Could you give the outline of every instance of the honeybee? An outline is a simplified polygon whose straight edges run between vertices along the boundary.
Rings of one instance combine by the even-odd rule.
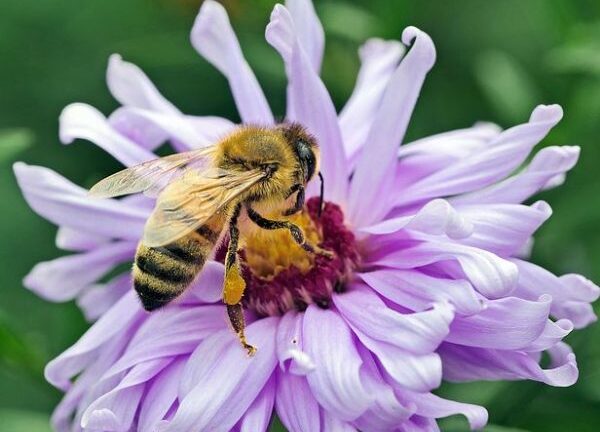
[[[265,230],[287,229],[294,241],[309,253],[320,254],[331,257],[331,253],[307,241],[302,229],[288,220],[271,220],[262,216],[256,209],[267,208],[282,212],[283,217],[295,214],[303,208],[305,197],[305,185],[318,173],[319,153],[316,140],[299,124],[291,123],[269,127],[243,126],[212,146],[148,161],[121,171],[102,180],[90,189],[91,196],[106,198],[141,192],[157,198],[156,205],[145,226],[142,239],[137,248],[133,270],[133,284],[144,308],[148,311],[159,309],[181,295],[197,276],[215,248],[228,231],[229,242],[225,259],[225,273],[222,299],[226,306],[229,320],[241,343],[251,357],[257,349],[247,342],[244,331],[245,325],[242,304],[245,282],[240,273],[238,250],[240,236],[239,219],[242,212],[246,213],[250,221]],[[320,173],[322,205],[323,179]]]

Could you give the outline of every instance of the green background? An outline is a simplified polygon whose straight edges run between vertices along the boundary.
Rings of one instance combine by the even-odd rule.
[[[108,56],[115,51],[142,67],[163,93],[187,114],[213,114],[238,119],[225,79],[197,55],[189,43],[189,34],[200,0],[0,0],[0,191],[1,203],[0,290],[0,431],[48,431],[47,418],[61,395],[43,380],[43,365],[75,341],[87,326],[74,304],[48,304],[22,288],[21,280],[36,262],[60,256],[54,244],[55,227],[33,213],[21,197],[9,166],[16,160],[52,167],[78,184],[86,186],[118,168],[117,163],[92,144],[81,142],[62,147],[57,138],[57,116],[66,104],[76,101],[88,102],[107,114],[117,106],[108,93],[104,79]],[[600,269],[595,265],[600,257],[600,174],[600,145],[600,1],[505,0],[484,2],[475,0],[414,2],[389,0],[357,1],[315,1],[324,24],[327,40],[323,77],[339,108],[350,94],[358,67],[357,49],[361,41],[371,36],[398,39],[404,26],[415,25],[428,32],[436,43],[439,58],[425,85],[411,123],[408,139],[470,125],[478,120],[494,121],[505,127],[524,121],[537,103],[560,103],[565,109],[565,118],[542,144],[582,145],[582,157],[563,188],[541,194],[553,207],[554,215],[538,234],[532,259],[557,273],[580,272],[600,282]],[[600,326],[593,326],[568,337],[578,356],[581,376],[578,384],[565,390],[530,382],[447,385],[440,392],[453,398],[485,405],[490,410],[490,431],[600,431]],[[277,115],[283,114],[285,80],[281,61],[262,37],[274,1],[225,1],[249,63],[253,66]],[[466,422],[458,417],[441,422],[445,431],[466,430]]]

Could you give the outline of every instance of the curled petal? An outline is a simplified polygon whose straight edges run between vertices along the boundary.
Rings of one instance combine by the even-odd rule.
[[[467,419],[472,430],[478,430],[483,428],[486,424],[488,420],[488,414],[486,408],[476,405],[468,404],[444,399],[430,393],[417,393],[403,391],[404,397],[412,402],[416,405],[416,413],[422,416],[432,418],[441,418],[453,415],[460,414],[464,415]]]
[[[541,105],[534,110],[528,123],[514,127],[503,132],[490,142],[488,150],[476,153],[470,157],[464,158],[445,169],[436,172],[409,186],[399,195],[395,205],[405,205],[409,203],[434,197],[447,196],[468,192],[488,186],[506,177],[523,162],[537,143],[543,139],[560,120],[563,114],[561,107],[557,105],[545,106]]]
[[[570,274],[559,277],[537,265],[518,259],[512,260],[518,266],[520,276],[515,295],[527,299],[534,299],[544,294],[549,294],[552,298],[551,314],[558,319],[567,319],[572,322],[575,328],[582,328],[597,320],[596,316],[590,304],[600,297],[600,288],[592,282],[580,275]]]
[[[539,201],[529,206],[510,204],[491,204],[473,205],[459,208],[459,213],[474,224],[473,234],[469,237],[460,241],[464,244],[493,252],[501,256],[511,256],[523,249],[533,234],[552,214],[552,210],[546,202]]]
[[[314,370],[306,375],[308,382],[313,393],[320,405],[340,418],[346,420],[351,420],[360,416],[369,406],[372,398],[365,390],[360,378],[360,369],[362,361],[355,347],[351,331],[340,316],[332,310],[322,310],[311,304],[305,312],[303,331],[303,342],[306,352],[313,360],[316,366]]]
[[[102,200],[93,198],[88,195],[86,190],[74,184],[48,168],[27,165],[21,162],[13,164],[16,178],[25,198],[34,211],[55,224],[80,230],[86,233],[113,238],[119,238],[137,241],[140,237],[149,212],[120,200]]]
[[[298,31],[298,39],[315,71],[319,74],[323,55],[325,41],[323,28],[319,19],[315,11],[311,0],[286,0],[285,4],[294,22],[294,26]]]
[[[415,214],[386,220],[375,225],[361,228],[358,230],[371,234],[389,234],[404,229],[413,230],[436,235],[446,234],[451,238],[461,238],[468,237],[473,231],[473,225],[470,220],[459,213],[446,201],[441,199],[436,199],[428,203],[424,206]]]
[[[429,36],[414,27],[408,27],[403,31],[402,40],[405,45],[413,44],[390,79],[383,96],[375,119],[366,140],[368,146],[359,159],[352,179],[350,197],[350,219],[358,226],[364,226],[380,220],[390,208],[390,200],[383,199],[378,192],[391,184],[396,166],[397,149],[403,138],[426,75],[435,62],[435,48]]]
[[[253,72],[244,58],[240,46],[229,21],[226,11],[222,5],[213,0],[205,0],[195,21],[191,34],[191,42],[195,49],[227,78],[241,118],[244,123],[253,123],[266,125],[274,122],[273,116],[263,92]]]
[[[449,279],[431,276],[416,270],[381,269],[366,273],[362,273],[358,275],[363,281],[381,295],[401,306],[416,311],[423,311],[431,308],[434,304],[449,302],[458,314],[469,315],[479,312],[483,306],[471,284],[465,280],[457,279]]]
[[[292,17],[287,9],[280,5],[276,5],[271,15],[271,20],[267,27],[266,34],[267,41],[278,50],[284,61],[290,85],[288,89],[288,104],[290,108],[287,116],[288,120],[297,121],[305,126],[316,138],[319,144],[321,170],[325,178],[325,196],[329,200],[343,204],[345,202],[348,176],[343,147],[341,134],[338,123],[335,107],[325,86],[318,75],[310,65],[308,57],[301,45],[297,30],[294,26]],[[313,187],[309,191],[309,195],[314,193],[318,190]]]
[[[154,154],[126,137],[115,130],[98,110],[86,104],[80,103],[74,103],[66,107],[62,112],[59,119],[59,132],[61,141],[65,144],[69,144],[77,138],[89,140],[100,147],[126,166],[132,166],[148,160],[156,158]]]
[[[366,143],[367,136],[376,117],[376,113],[387,85],[397,65],[405,51],[404,45],[396,41],[387,41],[379,39],[371,39],[359,48],[359,54],[361,65],[353,92],[346,104],[338,116],[347,160],[353,168],[359,152]]]
[[[280,368],[290,373],[298,375],[303,375],[315,369],[315,364],[307,353],[303,351],[302,327],[304,314],[288,312],[281,319],[277,332],[277,352]]]
[[[511,350],[525,348],[535,341],[542,333],[546,326],[552,300],[549,295],[540,297],[539,301],[528,301],[513,297],[487,301],[483,310],[478,314],[466,317],[457,316],[450,326],[450,333],[446,339],[446,341],[462,345],[487,348],[493,348]]]
[[[461,204],[506,203],[520,203],[541,190],[554,185],[556,179],[565,175],[565,173],[574,167],[579,157],[580,148],[576,146],[565,146],[557,147],[545,147],[536,154],[529,165],[521,172],[501,182],[478,191],[455,197],[450,198],[449,201],[456,205]]]
[[[461,271],[479,292],[489,298],[499,298],[508,295],[515,287],[518,277],[518,270],[515,264],[485,250],[456,244],[428,241],[387,255],[378,262],[379,265],[401,269],[410,269],[436,263],[438,268],[454,277],[460,278]],[[452,264],[457,263],[460,268],[459,272]]]
[[[449,305],[436,305],[433,310],[418,313],[406,314],[401,314],[387,307],[383,301],[371,290],[365,286],[355,285],[349,292],[334,296],[334,301],[341,314],[352,328],[359,330],[371,338],[397,347],[416,354],[427,354],[435,350],[448,334],[449,330],[449,325],[454,316],[452,309]]]
[[[523,349],[526,351],[531,352],[538,352],[548,350],[555,346],[571,332],[575,328],[572,322],[566,319],[562,319],[555,322],[548,320],[546,321],[546,325],[543,331],[536,340]]]
[[[29,274],[25,277],[23,282],[26,287],[47,300],[61,302],[72,299],[91,284],[107,273],[116,265],[131,260],[134,255],[136,244],[129,242],[114,242],[91,251],[67,256],[36,264]]]
[[[444,378],[453,381],[490,380],[496,380],[500,379],[511,380],[528,379],[543,382],[549,385],[560,387],[570,386],[576,382],[578,377],[578,371],[575,356],[565,343],[561,342],[548,351],[551,358],[551,364],[549,369],[542,369],[535,358],[526,352],[488,349],[462,346],[451,344],[443,344],[439,351],[444,363]]]
[[[401,349],[396,346],[372,338],[356,328],[352,329],[362,344],[375,355],[381,364],[383,369],[392,382],[402,387],[421,392],[430,390],[439,387],[442,377],[442,363],[438,355],[434,353],[422,354],[414,354],[408,351]]]

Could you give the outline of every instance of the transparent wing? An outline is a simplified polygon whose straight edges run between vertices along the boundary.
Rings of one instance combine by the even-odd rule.
[[[156,247],[170,243],[197,229],[211,217],[221,211],[237,197],[259,181],[264,178],[265,174],[263,170],[250,170],[241,172],[212,169],[203,172],[193,171],[186,172],[184,176],[169,184],[159,196],[154,210],[147,222],[144,233],[143,243],[151,247]]]
[[[118,172],[100,181],[89,190],[90,195],[101,198],[106,198],[142,192],[151,197],[156,197],[168,184],[192,169],[201,171],[210,167],[212,162],[215,148],[213,146],[187,152],[175,154],[141,163]]]

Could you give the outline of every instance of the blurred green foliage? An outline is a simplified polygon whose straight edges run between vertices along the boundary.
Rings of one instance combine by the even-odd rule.
[[[32,213],[18,191],[9,165],[16,159],[51,167],[84,187],[119,167],[114,160],[87,142],[62,147],[57,138],[57,118],[63,106],[76,100],[90,103],[107,113],[116,107],[105,86],[104,77],[108,55],[116,51],[143,68],[167,97],[188,113],[220,115],[238,119],[225,79],[195,54],[187,40],[200,0],[1,0],[0,15],[0,193],[3,199],[0,228],[2,234],[0,285],[4,291],[0,309],[0,430],[5,431],[47,431],[47,417],[61,396],[43,379],[43,365],[77,339],[87,326],[73,304],[50,305],[22,288],[21,280],[34,264],[60,255],[54,244],[55,227]],[[562,188],[541,194],[553,206],[554,216],[539,232],[532,259],[557,273],[580,272],[600,282],[600,194],[600,179],[597,166],[600,162],[600,5],[597,0],[509,0],[486,2],[467,0],[421,2],[389,0],[315,0],[328,37],[323,76],[339,108],[350,94],[359,64],[356,52],[360,42],[370,36],[398,39],[404,26],[415,25],[428,32],[436,43],[439,60],[427,80],[409,130],[408,139],[469,125],[479,120],[495,121],[505,127],[525,120],[536,103],[560,103],[567,115],[543,144],[575,144],[583,146],[581,161]],[[569,389],[549,388],[535,382],[445,385],[440,393],[458,400],[484,404],[490,411],[490,432],[547,431],[597,431],[600,425],[600,326],[595,326],[568,337],[578,354],[581,382]],[[283,68],[275,52],[263,41],[263,30],[274,2],[270,0],[225,0],[245,52],[278,116],[283,114],[285,81]],[[451,418],[442,423],[445,431],[466,430],[465,419]]]

